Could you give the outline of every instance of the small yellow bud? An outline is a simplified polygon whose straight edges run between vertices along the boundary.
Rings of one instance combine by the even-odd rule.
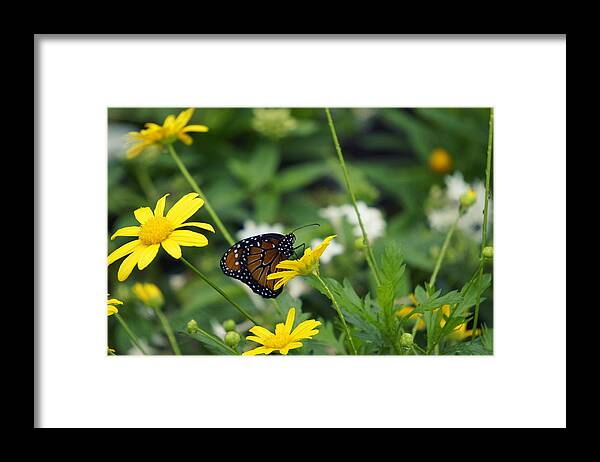
[[[241,338],[239,334],[234,331],[230,331],[226,333],[224,340],[226,345],[227,345],[232,348],[236,348],[239,343]]]
[[[412,334],[408,333],[403,333],[400,338],[399,342],[401,347],[408,348],[410,348],[413,344],[413,338]]]
[[[236,324],[234,320],[230,319],[229,319],[223,322],[223,328],[224,328],[226,332],[234,331],[236,328]]]
[[[199,328],[196,320],[192,319],[187,324],[187,331],[189,334],[193,334],[198,332],[199,330]]]
[[[135,283],[132,289],[137,298],[145,304],[152,307],[160,307],[164,303],[164,299],[162,293],[159,288],[155,284],[151,283]]]
[[[492,259],[493,257],[493,250],[494,252],[493,246],[487,246],[483,248],[482,253],[483,257],[488,259]]]
[[[462,207],[466,209],[473,205],[476,201],[477,197],[475,190],[471,188],[460,196],[460,203]]]
[[[452,166],[452,159],[450,155],[446,149],[438,148],[433,150],[429,158],[428,162],[431,170],[437,173],[446,173],[451,170]]]

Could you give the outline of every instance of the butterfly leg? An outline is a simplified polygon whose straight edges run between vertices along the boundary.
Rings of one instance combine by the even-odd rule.
[[[295,247],[294,248],[294,256],[293,254],[294,259],[298,259],[303,255],[305,248],[305,243],[303,243]],[[296,250],[300,248],[300,247],[303,249],[299,252]]]

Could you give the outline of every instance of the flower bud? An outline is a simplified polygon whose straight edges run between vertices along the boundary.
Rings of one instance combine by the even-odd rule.
[[[403,333],[400,338],[399,342],[401,347],[408,348],[412,346],[413,344],[413,338],[412,334],[408,333]]]
[[[152,307],[161,307],[164,303],[164,298],[161,291],[155,284],[151,283],[135,283],[132,289],[137,298],[145,304]]]
[[[226,332],[235,331],[236,327],[236,324],[234,320],[230,319],[229,319],[223,322],[223,328],[224,328]]]
[[[226,333],[224,340],[226,345],[227,345],[232,348],[236,348],[239,343],[241,338],[239,334],[234,331],[230,331]]]
[[[366,248],[363,237],[360,237],[356,239],[354,244],[356,249],[361,250]]]
[[[452,166],[452,159],[450,155],[446,149],[438,148],[433,150],[429,158],[428,162],[431,169],[432,170],[437,173],[445,173],[451,170]]]
[[[187,331],[189,334],[193,334],[198,332],[199,330],[199,328],[196,320],[192,319],[187,324]]]
[[[487,246],[483,248],[482,253],[483,257],[487,259],[492,259],[493,257],[493,246]]]
[[[473,205],[476,201],[477,197],[477,195],[474,189],[470,188],[469,190],[464,193],[460,196],[460,203],[462,208],[466,209]]]

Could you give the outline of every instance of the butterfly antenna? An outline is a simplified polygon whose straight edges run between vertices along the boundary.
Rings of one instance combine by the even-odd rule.
[[[292,234],[296,232],[297,230],[312,226],[320,226],[320,224],[318,223],[312,223],[314,224],[310,224],[304,225],[295,229],[288,234]]]

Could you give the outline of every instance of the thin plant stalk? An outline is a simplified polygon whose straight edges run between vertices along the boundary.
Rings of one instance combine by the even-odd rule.
[[[141,188],[149,201],[152,201],[157,196],[157,192],[153,182],[144,165],[141,165],[139,161],[134,161],[133,169],[136,177]]]
[[[283,316],[283,315],[279,302],[275,299],[273,297],[272,301],[276,311],[279,316]]]
[[[196,327],[198,333],[200,333],[216,342],[220,343],[222,346],[236,355],[240,355],[240,353],[236,350],[232,348],[219,338],[205,331],[199,327]]]
[[[354,355],[357,355],[358,353],[355,346],[349,329],[344,316],[337,302],[330,289],[322,279],[316,270],[313,274],[322,286],[328,295],[342,323],[345,330]]]
[[[326,115],[339,162],[341,168],[343,173],[345,184],[356,214],[363,238],[363,243],[365,246],[366,259],[378,285],[382,282],[376,265],[372,249],[357,204],[355,195],[351,185],[348,172],[332,118],[329,108],[325,108]]]
[[[175,337],[170,325],[166,317],[159,306],[154,306],[153,308],[156,314],[159,319],[166,334],[171,347],[175,355],[181,355],[181,351]]]
[[[180,260],[193,271],[202,279],[220,294],[224,298],[245,317],[249,320],[256,325],[259,325],[257,321],[243,308],[235,302],[223,291],[211,281],[198,269],[192,264],[185,259],[184,257],[180,257]]]
[[[483,250],[486,246],[487,242],[488,213],[490,192],[491,172],[493,133],[493,122],[494,112],[493,108],[490,108],[490,113],[488,139],[486,169],[485,191],[484,216],[482,230],[482,239],[479,266],[479,272],[477,285],[478,289],[483,274],[484,262]],[[479,315],[481,293],[478,291],[473,324],[473,333],[471,341],[474,341],[477,334],[477,326]]]
[[[459,214],[452,224],[447,233],[440,252],[437,258],[435,266],[429,282],[429,289],[432,290],[435,284],[437,276],[441,267],[444,258],[450,241],[460,219],[463,213],[459,212]]]
[[[179,168],[181,172],[192,188],[205,202],[206,209],[215,223],[217,227],[231,246],[236,243],[212,207],[207,198],[189,172],[174,149],[172,144],[168,144],[167,147],[173,159]]]
[[[131,330],[127,324],[121,316],[117,313],[113,315],[121,325],[127,334],[134,345],[143,355],[147,355],[147,352],[142,347],[138,338],[137,337]]]

